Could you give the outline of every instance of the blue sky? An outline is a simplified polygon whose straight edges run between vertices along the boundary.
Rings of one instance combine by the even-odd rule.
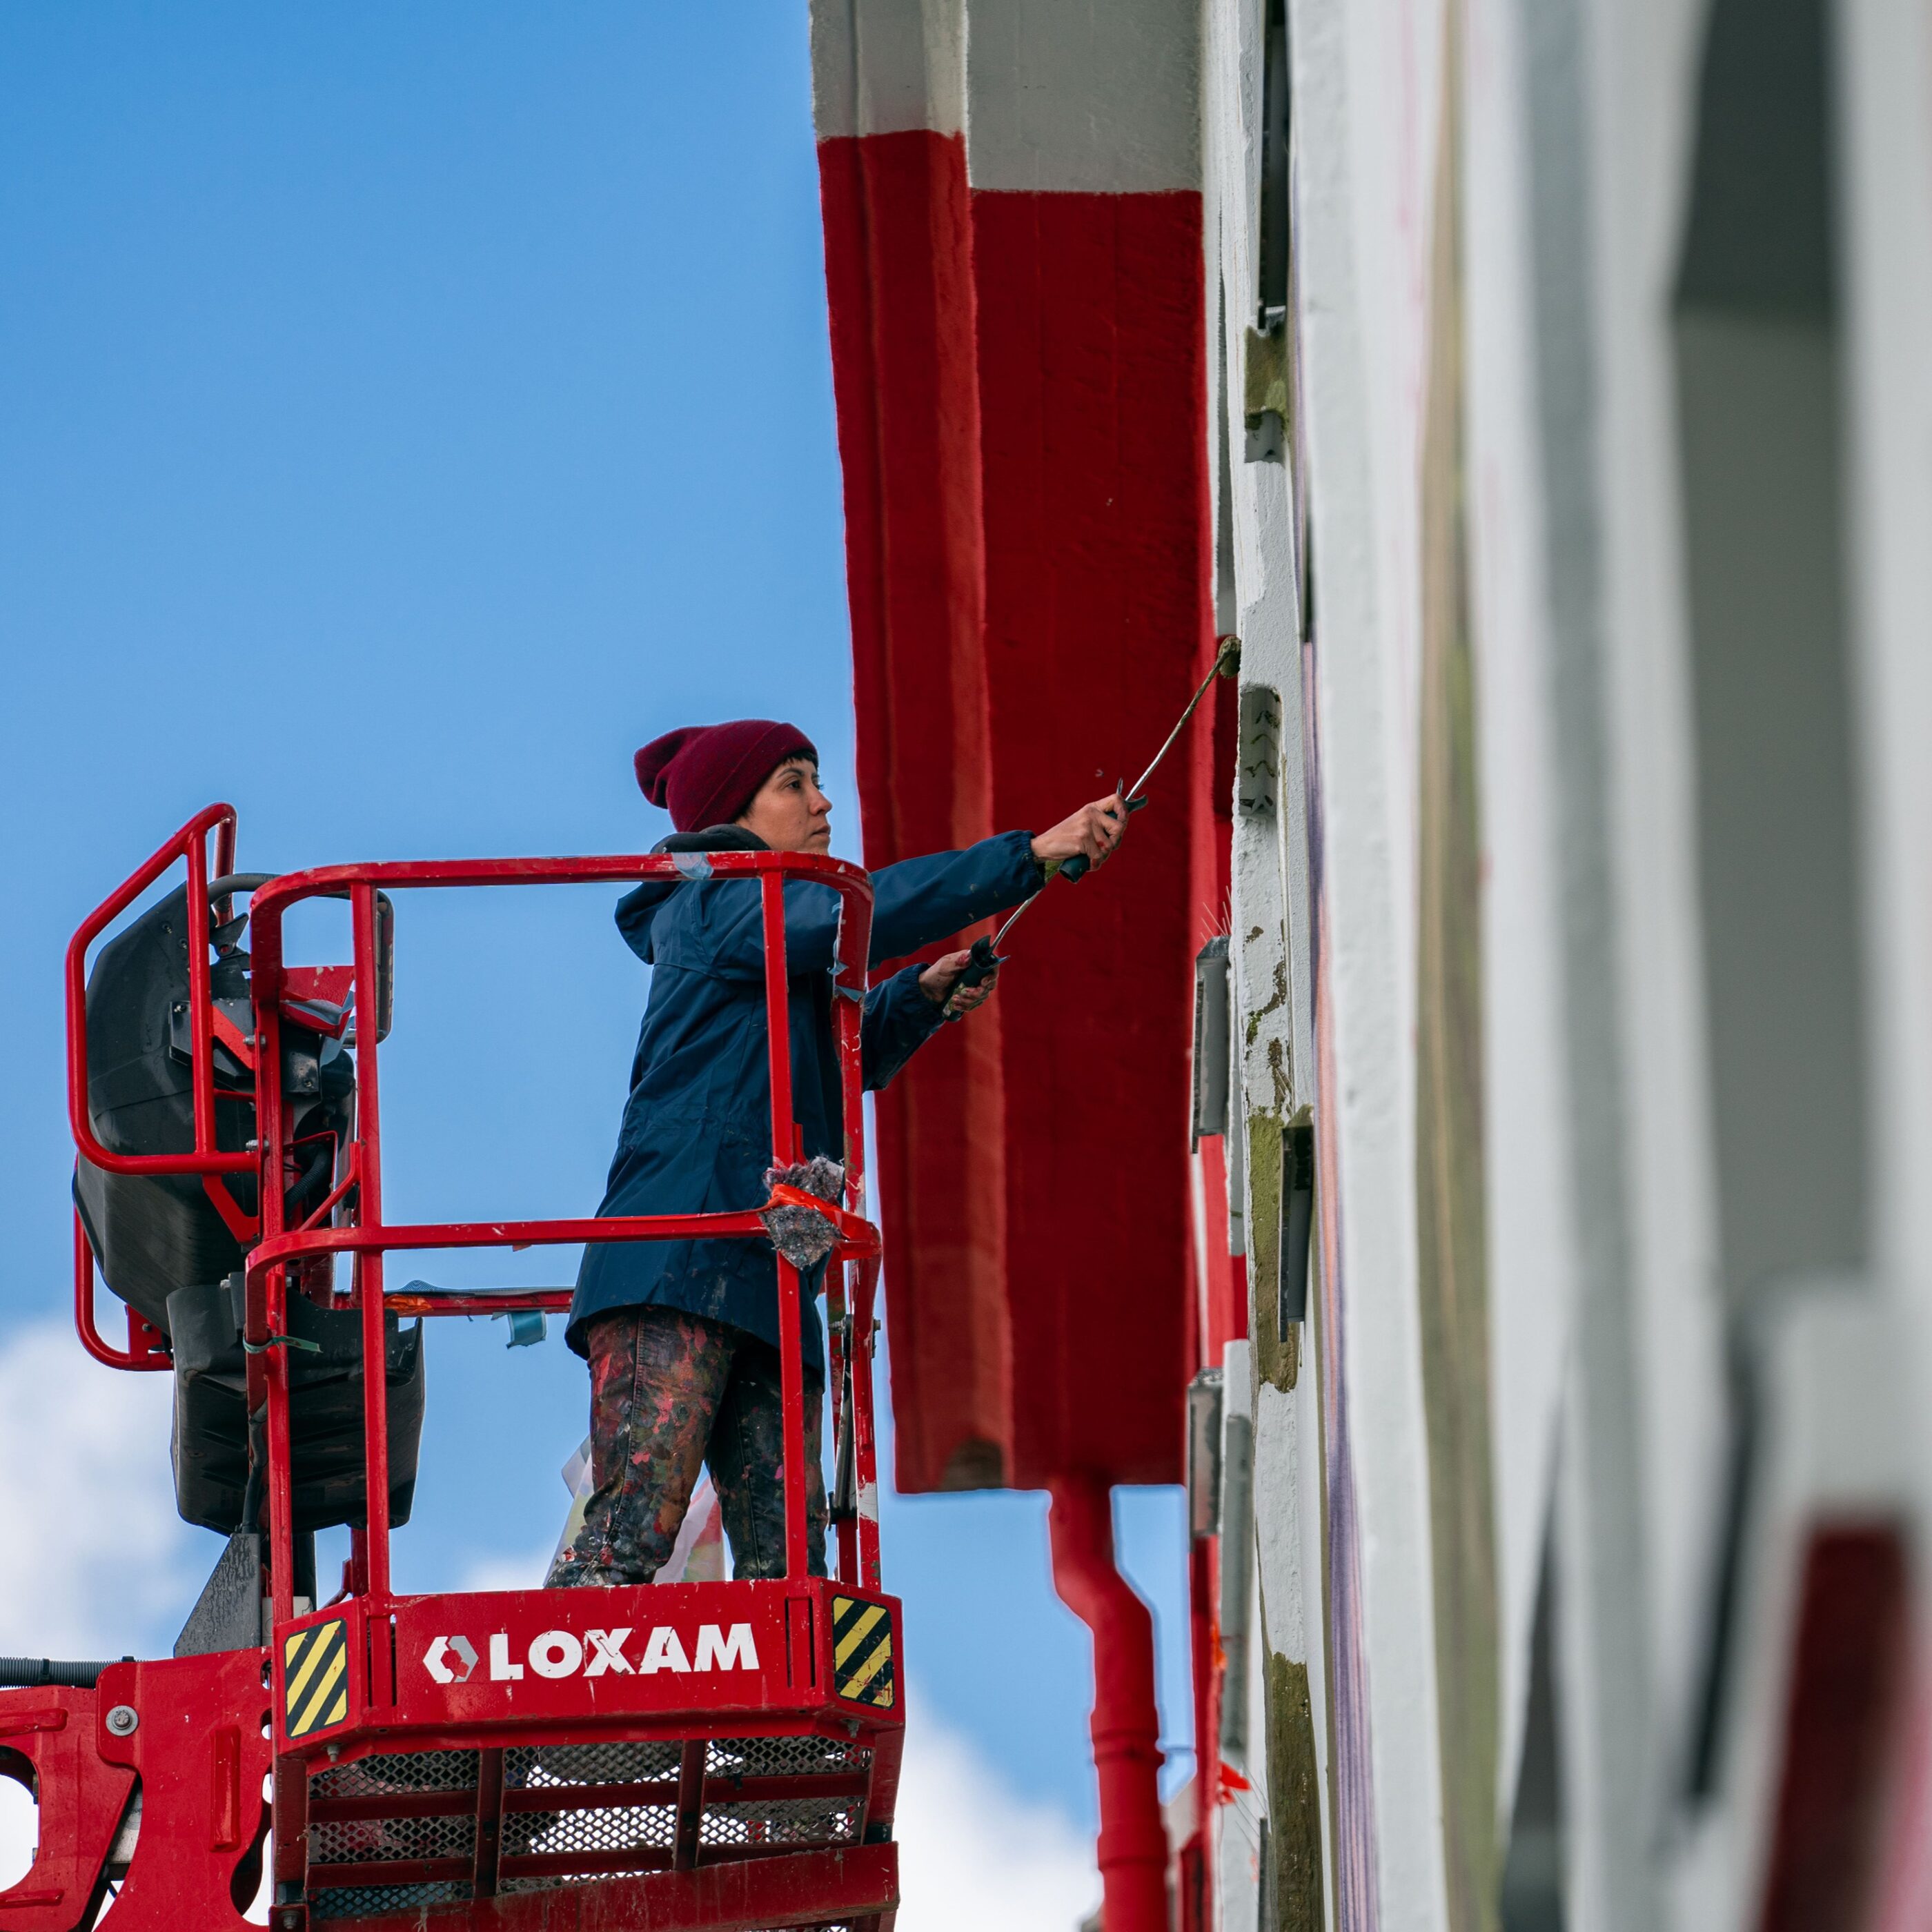
[[[0,1347],[64,1306],[68,1232],[58,962],[80,916],[194,809],[222,796],[241,810],[242,865],[268,871],[344,859],[643,849],[665,828],[634,791],[631,750],[671,724],[748,712],[794,717],[820,744],[844,853],[858,856],[840,512],[802,0],[701,8],[592,0],[545,9],[464,0],[309,8],[17,0],[0,12],[0,766],[6,832],[0,971],[8,1043],[0,1126]],[[410,897],[400,908],[397,1027],[383,1062],[389,1210],[396,1217],[584,1213],[596,1202],[614,1134],[644,980],[609,924],[610,892]],[[1093,1823],[1086,1636],[1051,1594],[1039,1497],[895,1501],[886,1516],[887,1582],[905,1595],[914,1691],[983,1753],[1016,1795]],[[584,1371],[560,1343],[507,1353],[500,1326],[442,1323],[430,1335],[430,1408],[415,1521],[396,1545],[400,1586],[442,1588],[539,1563],[562,1519],[559,1467],[584,1430]],[[1182,1513],[1171,1492],[1123,1496],[1125,1559],[1160,1616],[1166,1737],[1186,1736]],[[194,1586],[176,1606],[128,1594],[122,1648],[166,1648]],[[532,1280],[535,1255],[435,1270],[442,1280]],[[0,1652],[58,1648],[53,1633],[0,1628]]]

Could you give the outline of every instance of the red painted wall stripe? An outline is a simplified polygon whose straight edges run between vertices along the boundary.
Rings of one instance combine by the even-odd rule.
[[[1009,826],[1042,826],[1146,759],[1183,704],[1209,648],[1201,206],[1198,195],[968,194],[957,138],[912,133],[825,142],[820,149],[854,618],[862,791],[868,859],[874,864]],[[1136,1483],[1178,1479],[1191,1268],[1186,1138],[1192,968],[1199,892],[1188,765],[1178,761],[1117,863],[1030,914],[1004,990],[988,1013],[929,1048],[880,1102],[880,1166],[901,1488],[916,1490],[994,1477],[1028,1487],[1076,1468]]]
[[[1207,649],[1209,614],[1202,207],[1196,195],[979,194],[973,200],[986,554],[986,655],[996,819],[1038,826],[1144,764],[1187,699]],[[1192,985],[1191,792],[1185,765],[1161,774],[1159,795],[1114,864],[1030,914],[1004,1013],[1016,1477],[1031,1484],[1066,1468],[1090,1468],[1130,1483],[1178,1480],[1191,1261],[1186,1142]]]
[[[1895,1724],[1904,1690],[1908,1593],[1906,1559],[1898,1528],[1888,1523],[1827,1526],[1814,1533],[1806,1553],[1760,1932],[1857,1932],[1868,1923],[1887,1775],[1893,1761]]]

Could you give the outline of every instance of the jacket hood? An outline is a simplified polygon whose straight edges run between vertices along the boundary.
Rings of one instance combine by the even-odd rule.
[[[652,934],[656,916],[688,879],[702,879],[709,872],[700,855],[712,851],[769,850],[763,841],[742,827],[726,824],[698,832],[674,833],[652,847],[653,855],[693,855],[687,866],[680,866],[681,878],[644,880],[620,901],[614,914],[619,931],[632,951],[646,964],[652,963]]]
[[[614,916],[620,932],[632,951],[646,964],[652,963],[652,932],[656,916],[684,882],[681,880],[653,880],[644,881],[619,901]]]

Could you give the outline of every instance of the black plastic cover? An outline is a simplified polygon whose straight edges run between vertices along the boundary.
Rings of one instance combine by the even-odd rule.
[[[178,1289],[168,1303],[176,1369],[172,1456],[178,1508],[184,1520],[221,1532],[255,1526],[263,1519],[262,1476],[250,1480],[266,1466],[265,1416],[248,1412],[238,1276],[232,1283]],[[363,1460],[363,1372],[358,1315],[318,1308],[299,1294],[288,1301],[289,1333],[317,1345],[317,1353],[286,1346],[290,1373],[290,1424],[293,1517],[298,1533],[367,1519]],[[421,1324],[404,1329],[390,1317],[386,1340],[391,1522],[398,1526],[408,1520],[412,1499],[425,1397]]]
[[[83,1160],[76,1163],[74,1196],[108,1287],[160,1331],[175,1358],[174,1472],[178,1508],[184,1520],[224,1533],[256,1528],[262,1520],[262,1418],[248,1415],[239,1288],[244,1252],[197,1176],[112,1175]],[[244,1039],[254,1028],[247,953],[234,950],[239,921],[214,934],[206,908],[191,921],[184,887],[161,899],[101,948],[86,995],[90,1117],[100,1143],[114,1154],[187,1153],[194,1148],[188,969],[190,943],[217,939],[230,949],[212,968],[211,995]],[[291,1350],[291,1441],[297,1532],[364,1520],[367,1493],[362,1464],[362,1364],[358,1316],[321,1308],[293,1292],[288,1296],[290,1330],[317,1350]],[[293,1221],[324,1198],[352,1131],[353,1057],[334,1038],[284,1022],[280,1079],[296,1144],[284,1202]],[[388,1321],[385,1378],[389,1417],[392,1522],[405,1522],[412,1503],[424,1397],[421,1327],[404,1331]],[[218,1041],[214,1049],[216,1145],[242,1152],[256,1135],[254,1071]],[[246,1174],[223,1178],[238,1208],[256,1211],[256,1180]]]

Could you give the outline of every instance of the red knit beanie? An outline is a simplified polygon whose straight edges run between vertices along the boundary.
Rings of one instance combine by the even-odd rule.
[[[638,784],[650,802],[668,809],[678,832],[692,832],[730,822],[745,811],[766,779],[779,765],[795,755],[817,759],[815,746],[795,725],[766,719],[743,719],[711,726],[682,728],[657,738],[634,754],[634,764]]]

